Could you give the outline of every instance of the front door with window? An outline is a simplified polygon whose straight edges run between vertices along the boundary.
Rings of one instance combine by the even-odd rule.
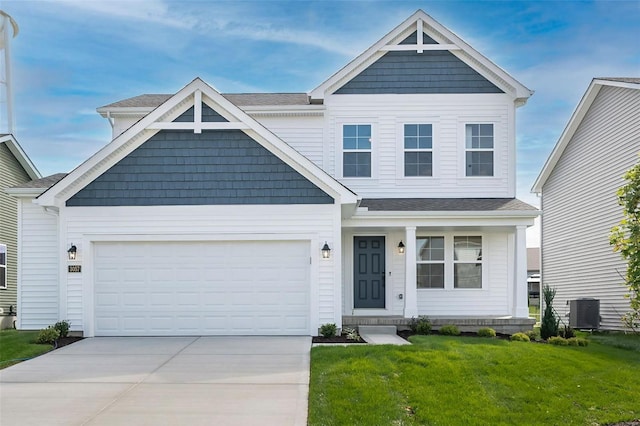
[[[381,309],[385,308],[385,239],[382,235],[373,237],[354,237],[354,308],[367,309]]]

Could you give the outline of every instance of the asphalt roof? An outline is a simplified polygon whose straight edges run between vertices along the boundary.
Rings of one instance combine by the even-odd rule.
[[[600,77],[595,79],[600,80],[604,80],[620,82],[627,83],[633,83],[640,84],[640,78],[622,77]]]
[[[359,207],[367,207],[369,211],[536,211],[536,208],[515,198],[389,198],[385,199],[362,199]]]
[[[55,184],[65,177],[68,173],[59,173],[48,176],[34,180],[18,185],[17,185],[12,188],[42,188],[47,189]]]
[[[243,93],[241,94],[221,94],[227,99],[238,106],[273,106],[296,105],[309,105],[309,99],[307,93]],[[99,109],[108,108],[125,108],[144,107],[153,108],[157,107],[174,95],[171,94],[145,94],[129,98],[112,103],[99,108]]]

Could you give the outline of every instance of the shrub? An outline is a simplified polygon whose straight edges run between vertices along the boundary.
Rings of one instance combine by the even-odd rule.
[[[535,341],[540,340],[540,329],[538,328],[534,328],[534,329],[526,331],[525,333],[530,339]]]
[[[519,332],[510,336],[510,340],[513,341],[517,341],[528,342],[531,340],[530,339],[525,333]]]
[[[36,343],[41,344],[54,344],[56,340],[60,337],[60,333],[57,329],[50,326],[48,328],[40,330],[40,331],[36,338]]]
[[[554,312],[552,303],[557,291],[548,286],[543,286],[543,297],[545,306],[540,329],[541,338],[546,340],[550,337],[558,335],[559,329],[559,318],[557,318]]]
[[[496,335],[496,333],[494,329],[487,327],[482,327],[484,328],[480,328],[477,333],[479,337],[495,337]]]
[[[461,333],[459,329],[456,325],[443,325],[439,330],[439,334],[444,335],[458,336]]]
[[[358,332],[355,328],[344,328],[343,330],[343,334],[345,335],[348,340],[360,341],[361,337]]]
[[[70,322],[67,320],[62,320],[58,322],[52,327],[59,331],[60,337],[67,337],[69,332],[70,326]]]
[[[410,325],[411,328],[414,333],[422,335],[427,335],[431,333],[432,327],[430,319],[426,316],[420,316],[416,319],[412,318]]]
[[[326,338],[335,336],[337,332],[337,327],[335,323],[326,323],[328,324],[323,324],[320,328],[320,334]]]
[[[552,336],[547,340],[549,344],[563,346],[568,346],[569,344],[568,340],[562,337],[558,336]]]
[[[566,339],[569,346],[588,346],[588,340],[578,337],[574,337]]]
[[[576,337],[576,336],[575,332],[573,328],[567,325],[566,325],[559,330],[559,336],[564,337],[562,338],[568,339]]]

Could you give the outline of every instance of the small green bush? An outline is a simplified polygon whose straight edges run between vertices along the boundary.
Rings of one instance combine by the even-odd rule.
[[[432,325],[430,319],[426,316],[419,316],[415,321],[415,326],[413,323],[414,319],[412,318],[411,326],[413,331],[417,334],[422,335],[429,335],[432,329]]]
[[[558,336],[552,336],[554,337],[550,337],[547,341],[549,341],[547,342],[553,345],[564,346],[568,346],[569,344],[568,340],[562,337]]]
[[[52,327],[59,331],[60,337],[67,337],[70,329],[70,322],[67,320],[62,320],[58,322]]]
[[[477,333],[479,337],[495,337],[496,335],[496,333],[494,329],[487,327],[482,327],[484,328],[480,328]]]
[[[530,340],[529,335],[528,337],[525,333],[519,332],[510,336],[510,340],[512,341],[516,341],[529,342]]]
[[[575,332],[573,328],[567,325],[565,325],[565,326],[559,329],[559,336],[564,337],[562,338],[568,339],[576,337],[576,336]]]
[[[534,329],[526,331],[525,333],[530,339],[535,341],[540,340],[540,329],[538,328],[534,328]]]
[[[568,346],[588,346],[588,340],[578,337],[574,337],[567,339]]]
[[[337,327],[335,323],[326,323],[328,324],[323,324],[320,328],[320,334],[326,338],[335,336],[337,332]]]
[[[459,329],[456,325],[448,324],[450,325],[445,325],[440,328],[439,330],[439,334],[444,335],[458,336],[461,333]]]
[[[57,329],[50,326],[48,328],[40,330],[40,331],[36,338],[36,343],[41,344],[54,344],[56,340],[60,337],[60,333]]]
[[[344,328],[342,332],[343,336],[344,334],[348,340],[360,341],[361,337],[358,332],[355,328]]]

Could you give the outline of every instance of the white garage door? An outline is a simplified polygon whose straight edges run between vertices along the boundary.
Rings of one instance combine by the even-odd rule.
[[[309,242],[287,241],[228,242],[142,242],[96,243],[94,247],[95,336],[218,335],[309,335],[309,301],[310,271]]]

